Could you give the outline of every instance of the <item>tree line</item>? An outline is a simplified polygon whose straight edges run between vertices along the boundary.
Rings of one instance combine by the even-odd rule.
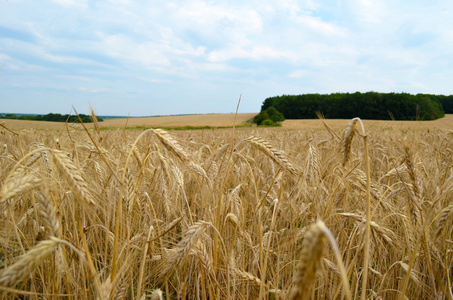
[[[42,121],[65,122],[67,121],[71,123],[76,123],[80,122],[78,116],[66,114],[64,115],[51,113],[44,115],[23,115],[9,114],[1,115],[0,118],[5,119],[14,119],[25,120]],[[91,116],[82,114],[78,114],[83,123],[88,123],[92,122]],[[97,121],[103,121],[103,118],[97,117]]]
[[[358,117],[365,119],[371,119],[388,120],[392,119],[399,120],[433,120],[444,117],[445,113],[453,113],[453,95],[448,96],[442,95],[420,94],[414,95],[407,93],[387,93],[369,92],[363,93],[358,92],[352,93],[314,94],[290,95],[285,95],[272,97],[265,99],[262,105],[260,115],[271,107],[282,113],[285,119],[310,119],[317,118],[317,112],[321,113],[325,118],[332,119],[347,119]]]

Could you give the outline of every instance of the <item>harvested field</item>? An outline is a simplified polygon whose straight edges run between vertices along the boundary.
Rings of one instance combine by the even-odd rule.
[[[228,126],[233,126],[235,117],[235,114],[211,114],[209,115],[193,115],[171,116],[167,116],[143,118],[130,118],[127,123],[129,127],[164,127],[203,126],[219,127]],[[124,127],[127,119],[110,119],[102,122],[102,127]],[[237,124],[242,124],[248,121],[254,117],[257,113],[242,113],[237,115]]]
[[[442,120],[424,123],[386,122],[351,120],[317,120],[285,121],[283,128],[256,128],[218,129],[189,131],[137,130],[90,130],[44,130],[12,128],[17,135],[0,126],[0,298],[27,297],[33,299],[70,297],[89,299],[196,299],[451,299],[453,207],[453,133],[448,125],[452,118],[448,116]]]
[[[386,130],[391,129],[406,129],[417,130],[428,129],[432,130],[437,129],[448,130],[453,129],[453,114],[447,114],[444,118],[433,121],[392,121],[370,120],[362,120],[367,128],[380,129]],[[282,128],[293,129],[320,129],[324,127],[322,123],[318,120],[285,120],[282,124]],[[332,128],[339,129],[343,128],[348,122],[348,120],[332,120],[328,119],[324,121]]]
[[[218,127],[224,127],[233,126],[235,117],[235,114],[210,114],[208,115],[192,115],[170,116],[131,118],[106,119],[105,121],[99,123],[100,127],[105,128],[123,128],[127,125],[128,128],[133,127],[143,127],[147,128],[152,127],[181,127],[188,126],[199,127],[203,126]],[[32,128],[40,130],[45,129],[64,129],[64,123],[56,122],[35,121],[13,120],[0,120],[0,122],[4,122],[8,128],[15,130],[27,129]],[[237,115],[236,124],[244,124],[255,116],[257,113],[241,113]],[[92,128],[93,124],[87,124],[88,128]]]

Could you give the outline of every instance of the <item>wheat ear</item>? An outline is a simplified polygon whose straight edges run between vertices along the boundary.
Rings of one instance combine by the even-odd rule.
[[[42,194],[37,192],[36,197],[38,201],[39,206],[41,215],[45,226],[48,231],[49,231],[50,235],[59,238],[61,237],[61,228],[59,220],[58,220],[54,206],[48,199],[49,198],[47,193]]]
[[[310,227],[310,229],[305,233],[302,245],[302,253],[301,251],[299,262],[296,268],[296,272],[293,281],[293,285],[288,299],[295,300],[300,300],[309,298],[309,294],[313,284],[314,284],[316,277],[316,272],[320,264],[322,255],[326,242],[326,238],[319,222]]]
[[[96,204],[94,200],[86,182],[82,176],[82,172],[71,160],[64,152],[57,150],[51,150],[55,161],[61,170],[66,176],[68,180],[73,186],[78,194],[86,201],[91,204]]]
[[[206,273],[207,274],[213,274],[213,265],[212,256],[208,252],[205,245],[203,243],[199,242],[196,245],[193,250],[195,255],[196,255],[200,262]]]
[[[322,221],[318,221],[317,223],[311,226],[309,230],[305,233],[302,245],[302,251],[300,257],[300,261],[297,267],[295,276],[293,280],[293,286],[290,292],[290,299],[305,299],[310,291],[311,287],[315,280],[315,273],[320,263],[323,249],[327,240],[329,241],[337,262],[337,267],[336,269],[340,274],[343,286],[344,295],[347,300],[352,300],[351,290],[350,292],[349,282],[344,264],[342,260],[338,245],[332,233],[325,225]]]
[[[263,286],[264,284],[259,278],[248,272],[241,270],[237,268],[233,268],[233,272],[240,277],[245,280],[255,285],[259,286]]]
[[[173,250],[167,259],[165,264],[159,273],[159,278],[165,278],[171,274],[171,272],[181,264],[187,256],[192,248],[195,246],[198,241],[200,236],[205,232],[206,222],[197,222],[190,227],[183,238]]]
[[[307,156],[306,161],[306,169],[305,167],[306,175],[306,179],[309,183],[312,179],[316,180],[318,178],[319,172],[318,157],[316,148],[310,143],[309,142],[309,147]]]
[[[125,177],[125,193],[124,198],[126,207],[128,212],[131,213],[135,204],[135,189],[133,176],[128,167],[125,171],[126,172]]]
[[[162,300],[163,298],[163,292],[159,289],[157,289],[153,291],[150,298],[152,300]]]
[[[451,227],[451,222],[448,222],[453,214],[453,204],[451,204],[445,208],[441,211],[439,219],[437,223],[436,231],[436,236],[438,237],[449,227]]]
[[[188,155],[175,139],[172,138],[166,131],[159,129],[152,129],[152,131],[164,146],[188,166],[191,170],[200,175],[204,177],[208,178],[205,170],[200,166],[191,160]]]
[[[346,164],[349,159],[351,150],[352,142],[354,136],[356,132],[356,125],[359,119],[358,118],[354,118],[349,124],[344,133],[342,143],[343,163],[342,161],[343,166]]]
[[[252,136],[238,143],[238,145],[245,141],[249,143],[267,155],[275,162],[281,166],[282,168],[287,170],[293,175],[297,175],[301,172],[291,164],[284,153],[276,148],[264,139],[257,137]]]
[[[405,149],[405,156],[404,161],[407,167],[409,176],[412,182],[412,188],[414,195],[415,196],[417,200],[421,201],[423,194],[423,187],[421,177],[416,167],[417,164],[414,163],[414,160],[408,146],[406,144]]]
[[[3,185],[0,191],[0,203],[1,203],[19,194],[29,190],[36,186],[41,180],[40,178],[36,177],[33,173],[29,173],[22,176],[19,174],[8,177],[7,181]]]
[[[412,185],[406,185],[409,191],[411,192],[412,196],[408,197],[409,199],[409,208],[412,219],[414,225],[417,226],[422,223],[422,219],[421,215],[422,209],[421,210],[422,191],[423,193],[422,185],[420,185],[420,177],[415,167],[411,153],[408,146],[406,144],[405,149],[405,155],[404,162],[407,167],[408,173],[410,178],[412,182]]]
[[[31,274],[41,263],[45,259],[56,249],[60,242],[56,239],[52,238],[48,240],[44,240],[40,242],[33,248],[20,257],[17,262],[10,266],[2,272],[0,274],[0,285],[3,286],[13,287],[25,278],[26,276]]]
[[[91,118],[93,123],[96,131],[101,141],[100,130],[100,129],[97,116],[96,115],[93,108],[91,107],[90,106]]]

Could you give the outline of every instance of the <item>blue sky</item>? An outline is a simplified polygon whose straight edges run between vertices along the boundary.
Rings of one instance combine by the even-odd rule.
[[[81,113],[88,113],[91,104],[98,115],[124,115],[139,116],[198,113],[227,113],[235,111],[238,99],[242,95],[240,112],[258,112],[264,98],[285,94],[322,93],[366,91],[453,94],[453,2],[433,0],[344,0],[215,1],[189,0],[185,1],[73,0],[0,0],[0,112],[33,113],[69,113],[73,105]]]

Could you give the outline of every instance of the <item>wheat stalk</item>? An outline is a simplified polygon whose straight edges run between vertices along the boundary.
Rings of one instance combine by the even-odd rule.
[[[339,142],[341,141],[340,137],[325,123],[324,119],[325,119],[323,114],[322,113],[322,112],[317,111],[316,114],[317,118],[323,121],[322,122],[325,127],[331,136]]]
[[[1,123],[0,124],[1,128],[2,127],[16,136],[20,135],[16,132],[15,132],[4,125],[4,122],[3,122]]]

